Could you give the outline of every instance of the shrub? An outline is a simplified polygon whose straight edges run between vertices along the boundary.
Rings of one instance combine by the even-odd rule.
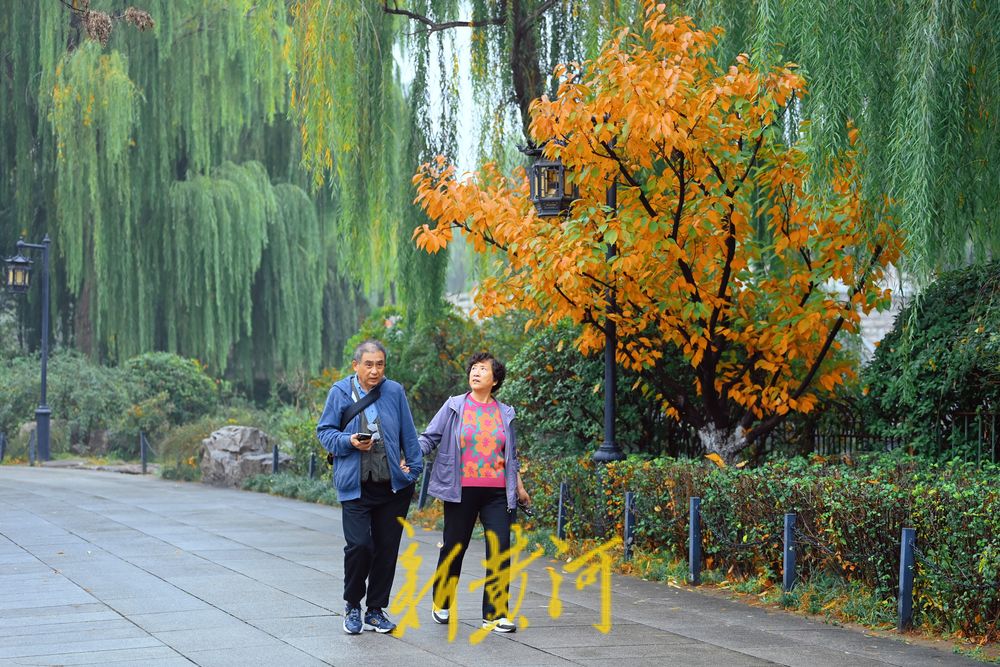
[[[208,375],[204,366],[196,360],[188,359],[167,352],[155,352],[141,355],[128,360],[123,368],[126,379],[140,389],[134,397],[134,402],[139,403],[161,393],[166,393],[168,400],[165,408],[170,425],[176,425],[194,421],[203,416],[214,412],[218,405],[220,384]]]
[[[279,440],[282,450],[291,455],[293,459],[287,467],[288,472],[297,475],[307,475],[310,458],[314,453],[317,461],[316,471],[318,475],[326,472],[326,452],[320,444],[316,434],[316,426],[319,415],[315,413],[305,412],[288,409],[281,412],[275,423],[274,432],[275,437]]]
[[[579,335],[579,327],[563,324],[556,327],[541,329],[525,344],[511,361],[504,396],[518,411],[518,423],[525,451],[545,455],[563,455],[590,452],[603,440],[604,374],[604,357],[585,357],[572,345]],[[617,387],[616,440],[626,453],[677,454],[688,437],[686,429],[664,414],[659,404],[641,391],[635,374],[619,370]],[[691,371],[677,368],[675,374],[678,379]]]
[[[52,408],[52,455],[67,451],[70,446],[88,443],[96,431],[109,428],[117,417],[127,411],[134,386],[118,369],[94,364],[81,354],[72,351],[58,350],[48,360],[47,404]],[[0,361],[0,432],[5,432],[13,442],[20,424],[34,420],[34,412],[40,400],[40,378],[38,357],[31,355]]]
[[[996,413],[1000,408],[1000,260],[944,274],[898,316],[893,329],[881,342],[872,361],[862,374],[867,393],[866,403],[874,426],[884,434],[902,437],[918,453],[936,454],[942,433],[964,441],[964,434],[953,428],[956,412],[974,413],[981,408]],[[960,454],[965,442],[954,442],[960,451],[951,450],[950,454]]]

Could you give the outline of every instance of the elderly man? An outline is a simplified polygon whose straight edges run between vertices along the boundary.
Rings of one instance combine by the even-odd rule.
[[[386,634],[396,628],[384,611],[389,602],[402,530],[400,519],[406,516],[416,480],[422,472],[422,457],[412,416],[401,384],[385,378],[386,349],[378,340],[368,340],[357,346],[351,363],[354,374],[335,383],[329,391],[324,410],[317,426],[318,439],[334,460],[334,481],[342,508],[343,528],[346,542],[344,562],[345,578],[344,597],[346,605],[343,629],[347,634],[360,634],[363,628]],[[362,619],[361,602],[365,597],[367,610]]]

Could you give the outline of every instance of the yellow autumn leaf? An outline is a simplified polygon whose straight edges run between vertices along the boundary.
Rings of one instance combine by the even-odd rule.
[[[725,462],[719,454],[713,452],[705,455],[705,459],[706,458],[714,463],[721,468],[725,468],[727,467]]]

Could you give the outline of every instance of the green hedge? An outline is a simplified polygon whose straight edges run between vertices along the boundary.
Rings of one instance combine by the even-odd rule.
[[[975,456],[977,452],[975,423],[966,434],[963,421],[956,419],[956,413],[987,413],[986,424],[990,424],[989,414],[1000,412],[1000,260],[945,273],[897,316],[893,330],[881,341],[870,364],[862,372],[868,423],[875,433],[899,437],[917,453],[935,455],[943,448],[948,456]]]
[[[686,559],[689,497],[702,497],[704,549],[712,565],[736,576],[764,576],[773,580],[780,576],[783,513],[795,511],[802,545],[797,563],[801,577],[836,575],[851,584],[863,584],[888,606],[896,596],[900,533],[903,526],[917,529],[918,569],[915,586],[917,621],[948,631],[960,631],[971,636],[997,636],[1000,606],[1000,467],[976,468],[957,462],[937,464],[914,458],[886,455],[867,457],[851,465],[792,459],[748,470],[710,468],[699,462],[669,459],[643,460],[635,458],[598,468],[586,457],[525,461],[523,476],[537,506],[529,529],[556,527],[559,483],[566,480],[570,489],[567,536],[574,539],[606,539],[621,534],[625,491],[636,493],[637,527],[634,546],[645,551]]]

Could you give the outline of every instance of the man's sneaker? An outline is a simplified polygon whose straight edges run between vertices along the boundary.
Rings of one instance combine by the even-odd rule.
[[[491,620],[484,619],[482,629],[488,629],[495,633],[509,633],[516,632],[516,625],[511,620],[506,617],[501,617]]]
[[[450,617],[450,610],[446,608],[440,608],[432,603],[432,617],[434,622],[438,624],[448,624]]]
[[[348,604],[345,609],[345,614],[343,624],[343,629],[346,634],[361,634],[363,627],[361,614],[361,610],[359,606],[352,606]]]
[[[373,630],[378,633],[388,633],[394,630],[397,626],[389,620],[381,608],[374,608],[368,610],[364,618],[364,629],[369,630]]]

